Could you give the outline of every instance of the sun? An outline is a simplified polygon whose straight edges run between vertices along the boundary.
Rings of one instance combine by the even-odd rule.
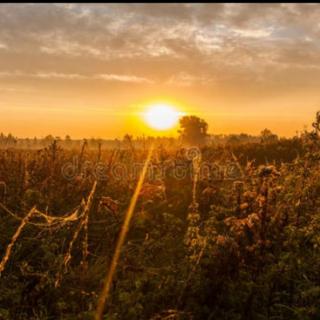
[[[144,114],[144,119],[147,124],[154,129],[159,130],[167,130],[172,128],[178,123],[179,119],[183,113],[178,111],[174,106],[168,104],[162,103],[153,104],[148,106],[146,111]]]

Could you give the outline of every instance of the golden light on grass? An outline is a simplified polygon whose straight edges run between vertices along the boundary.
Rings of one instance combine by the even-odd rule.
[[[148,166],[151,159],[152,154],[154,146],[151,145],[141,173],[138,181],[133,195],[131,199],[129,207],[126,213],[122,227],[117,241],[115,250],[114,254],[112,258],[111,264],[106,275],[102,291],[99,298],[95,315],[95,320],[103,320],[103,315],[104,309],[110,290],[114,274],[115,274],[118,262],[120,258],[121,250],[126,238],[128,232],[131,219],[133,215],[138,198],[146,175]]]
[[[184,113],[179,111],[175,106],[165,103],[156,103],[146,106],[146,110],[143,114],[144,120],[148,126],[154,129],[162,131],[164,130],[168,130],[172,128],[177,125],[179,119]]]

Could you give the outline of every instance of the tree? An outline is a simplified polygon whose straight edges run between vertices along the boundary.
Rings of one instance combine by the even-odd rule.
[[[49,136],[48,134],[45,138],[44,136],[44,141],[48,144],[52,143],[55,139],[54,138],[50,133]]]
[[[261,131],[260,138],[261,136],[261,142],[264,143],[270,143],[274,142],[278,140],[278,136],[277,135],[272,133],[269,129],[263,129],[265,130]]]
[[[67,147],[70,147],[72,143],[72,139],[71,139],[70,135],[66,135],[64,141],[65,139],[65,143]]]
[[[315,122],[312,123],[312,125],[315,130],[315,134],[318,135],[319,135],[320,131],[320,112],[319,110],[316,114],[316,118]]]
[[[239,144],[240,143],[240,139],[238,135],[232,134],[230,135],[229,135],[227,139],[227,143],[234,146],[235,145]]]
[[[185,116],[180,119],[180,125],[181,129],[179,131],[180,134],[182,139],[182,142],[189,145],[195,145],[200,146],[205,144],[207,136],[208,124],[202,119],[196,116]]]

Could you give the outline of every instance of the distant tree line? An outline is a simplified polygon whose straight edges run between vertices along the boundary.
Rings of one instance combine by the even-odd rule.
[[[265,145],[271,144],[277,142],[280,138],[270,130],[266,128],[261,131],[260,135],[252,135],[244,133],[234,134],[208,134],[208,124],[205,120],[193,115],[185,116],[180,119],[180,130],[178,130],[179,136],[176,138],[171,137],[145,136],[144,135],[135,137],[129,134],[125,134],[122,139],[102,139],[98,138],[82,139],[72,139],[70,135],[67,135],[63,138],[49,134],[43,138],[17,138],[10,133],[7,135],[0,133],[0,148],[42,148],[51,145],[54,141],[58,142],[60,146],[67,148],[78,148],[86,141],[88,148],[120,148],[132,145],[136,148],[145,148],[154,142],[158,145],[161,145],[166,147],[197,146],[201,147],[206,145],[209,146],[236,146],[249,143],[259,143]],[[318,111],[316,120],[313,124],[315,131],[315,135],[319,134],[319,124],[320,114]],[[295,138],[299,137],[296,134]]]

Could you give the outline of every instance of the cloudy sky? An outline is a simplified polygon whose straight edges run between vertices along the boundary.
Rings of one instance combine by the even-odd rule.
[[[146,132],[146,127],[139,120],[138,114],[149,101],[171,101],[186,111],[207,119],[210,133],[235,133],[244,132],[256,134],[266,127],[281,135],[292,135],[311,123],[320,105],[320,5],[315,4],[47,4],[0,4],[0,131],[21,136],[43,136],[49,133],[62,136],[69,134],[73,137],[121,137],[127,132],[137,135]]]

